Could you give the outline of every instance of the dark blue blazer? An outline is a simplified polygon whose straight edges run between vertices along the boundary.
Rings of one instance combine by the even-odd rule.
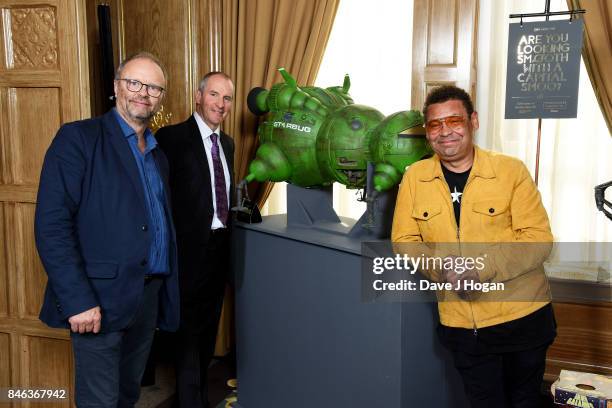
[[[113,112],[111,111],[100,117],[69,123],[61,127],[46,154],[40,180],[35,219],[36,246],[49,278],[39,319],[52,327],[69,327],[67,318],[99,305],[102,310],[102,330],[108,332],[124,329],[133,318],[143,294],[144,280],[152,237],[148,227],[148,216],[143,189],[136,162]],[[164,281],[160,294],[158,327],[167,330],[176,330],[179,322],[179,294],[175,235],[170,209],[168,179],[168,163],[161,149],[154,149],[154,158],[163,181],[166,194],[167,219],[170,224],[171,235],[170,274]]]

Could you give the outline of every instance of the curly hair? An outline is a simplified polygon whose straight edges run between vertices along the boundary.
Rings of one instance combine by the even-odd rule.
[[[452,100],[458,100],[462,102],[466,110],[469,118],[474,111],[473,103],[469,94],[464,90],[453,85],[445,85],[434,88],[427,96],[422,110],[426,121],[427,119],[427,110],[430,105],[445,102]]]

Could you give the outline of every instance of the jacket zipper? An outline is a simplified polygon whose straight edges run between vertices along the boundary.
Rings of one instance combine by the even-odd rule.
[[[474,315],[472,301],[470,296],[468,293],[469,304],[472,318],[473,326],[473,335],[478,337],[478,330]],[[461,250],[460,227],[460,221],[458,225],[455,218],[456,230],[456,238],[459,245],[459,254],[461,255],[462,251]],[[469,176],[464,187],[462,197],[465,197],[465,192],[466,194],[468,184],[470,183],[471,179]],[[463,199],[459,201],[460,210],[460,214],[462,210],[462,205]],[[450,196],[450,189],[448,185],[445,180],[449,196],[446,197]],[[453,208],[453,204],[451,200],[451,208],[454,212]]]

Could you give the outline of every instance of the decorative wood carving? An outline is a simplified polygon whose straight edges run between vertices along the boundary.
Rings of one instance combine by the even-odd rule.
[[[160,109],[154,116],[151,120],[149,128],[154,132],[156,132],[160,128],[170,124],[173,114],[170,112],[165,112],[163,104]]]
[[[19,69],[43,69],[56,68],[58,64],[58,38],[55,7],[32,7],[30,8],[17,8],[5,9],[4,12],[10,14],[10,27],[8,31],[7,46],[8,68]],[[5,23],[9,20],[5,18]]]

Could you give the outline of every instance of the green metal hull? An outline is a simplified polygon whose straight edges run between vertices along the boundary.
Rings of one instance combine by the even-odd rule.
[[[354,104],[348,92],[350,83],[347,75],[342,87],[321,88],[313,87],[300,88],[289,74],[281,68],[285,82],[276,84],[268,91],[262,88],[255,88],[249,95],[249,108],[256,115],[268,115],[258,128],[260,144],[255,158],[250,165],[247,181],[285,181],[301,187],[316,187],[338,182],[350,188],[361,188],[365,187],[368,161],[375,164],[374,186],[377,191],[385,191],[398,184],[406,167],[412,163],[433,154],[425,138],[422,115],[417,111],[398,112],[385,118],[380,112],[369,106]]]

